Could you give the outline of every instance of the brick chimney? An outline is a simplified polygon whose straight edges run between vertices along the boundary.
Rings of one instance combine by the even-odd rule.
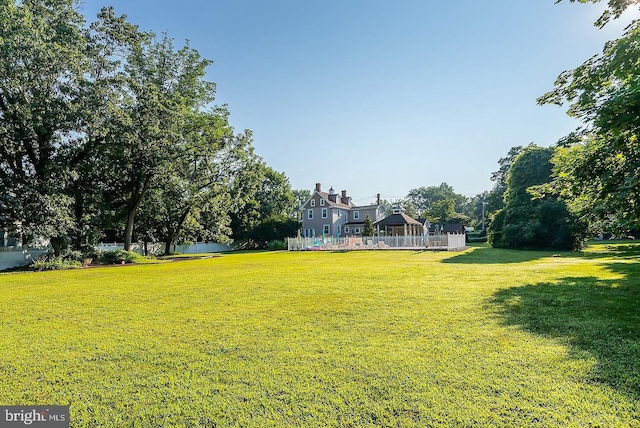
[[[380,205],[381,204],[381,200],[379,192],[377,195],[376,205]]]
[[[316,183],[315,186],[315,190],[318,192],[322,191],[321,190],[321,183]]]

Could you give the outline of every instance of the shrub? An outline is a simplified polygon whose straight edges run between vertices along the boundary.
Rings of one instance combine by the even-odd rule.
[[[267,249],[274,251],[275,250],[283,250],[287,249],[287,245],[284,241],[276,240],[271,240],[267,245]]]
[[[56,257],[52,255],[44,255],[36,260],[31,266],[31,269],[38,271],[58,270],[65,269],[70,269],[77,268],[81,267],[81,263],[77,260],[67,259],[61,256],[60,257]]]
[[[103,252],[90,245],[86,245],[81,247],[81,251],[82,257],[80,260],[89,259],[96,260],[96,261],[101,259],[103,255]]]
[[[104,263],[111,264],[134,263],[141,256],[134,252],[122,250],[116,250],[112,251],[107,251],[102,254],[102,260]]]
[[[81,261],[85,258],[82,253],[81,251],[73,250],[67,250],[62,254],[61,258],[65,260],[72,261]]]

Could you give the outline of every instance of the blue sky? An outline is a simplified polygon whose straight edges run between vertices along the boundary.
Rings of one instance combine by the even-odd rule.
[[[385,200],[404,197],[410,189],[447,182],[459,193],[472,196],[492,187],[490,176],[510,147],[534,143],[548,147],[580,124],[565,115],[565,108],[536,105],[535,99],[551,88],[558,73],[578,65],[601,50],[605,41],[619,36],[630,16],[599,30],[592,25],[604,7],[549,0],[458,1],[404,0],[395,2],[375,0],[185,0],[156,0],[152,2],[114,0],[109,3],[86,0],[80,8],[90,22],[102,5],[110,5],[142,29],[166,33],[179,43],[187,39],[203,56],[214,61],[207,78],[217,84],[216,104],[228,104],[235,130],[253,129],[256,152],[273,168],[286,174],[294,189],[312,189],[320,181],[324,189],[347,190],[357,203],[371,203],[379,192]]]

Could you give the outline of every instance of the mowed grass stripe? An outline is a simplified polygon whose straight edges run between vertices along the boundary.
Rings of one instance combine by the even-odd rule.
[[[72,426],[422,426],[459,424],[545,426],[636,425],[640,414],[638,383],[639,336],[637,274],[632,252],[609,252],[597,248],[585,254],[522,252],[477,248],[461,253],[401,252],[297,253],[247,253],[161,264],[39,273],[0,274],[0,374],[0,404],[71,404]]]

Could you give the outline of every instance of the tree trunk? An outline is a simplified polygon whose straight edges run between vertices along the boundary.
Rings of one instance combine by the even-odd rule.
[[[140,204],[136,204],[136,207],[129,212],[127,218],[127,222],[125,230],[124,243],[124,251],[131,251],[132,240],[133,230],[135,217],[137,210],[137,206]]]
[[[173,242],[171,238],[167,238],[165,244],[165,250],[164,254],[167,255],[171,253],[171,246],[172,242]],[[169,236],[171,236],[170,234]]]
[[[131,198],[130,202],[132,202],[131,207],[128,213],[127,218],[127,222],[125,230],[124,243],[124,251],[131,251],[132,240],[135,217],[143,199],[147,192],[149,188],[150,179],[148,176],[144,181],[141,192],[135,192]]]
[[[61,243],[60,238],[56,238],[51,238],[50,241],[51,245],[53,249],[54,253],[55,256],[58,257],[61,255]]]

